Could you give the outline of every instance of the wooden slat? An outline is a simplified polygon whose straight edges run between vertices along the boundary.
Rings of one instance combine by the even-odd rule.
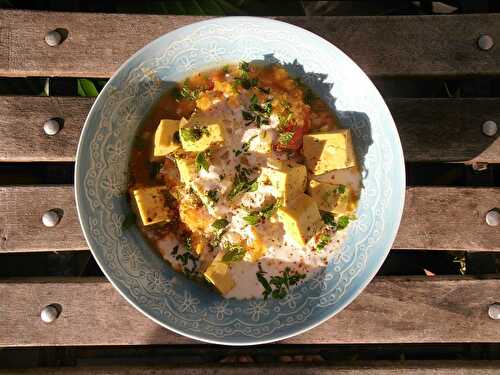
[[[357,361],[344,365],[334,364],[314,364],[310,363],[297,365],[292,364],[284,365],[269,364],[263,365],[248,364],[228,365],[187,366],[94,366],[79,367],[40,368],[0,370],[0,374],[32,374],[57,375],[61,374],[76,375],[157,375],[161,374],[170,375],[231,375],[235,374],[244,375],[259,375],[272,373],[278,375],[421,375],[491,375],[500,374],[500,361],[427,361],[373,361],[369,362]]]
[[[486,213],[500,203],[500,189],[492,188],[456,188],[434,187],[413,187],[407,189],[404,215],[393,249],[451,250],[490,251],[500,251],[500,232],[497,228],[488,226],[484,219]],[[54,251],[87,249],[87,245],[82,235],[76,214],[73,188],[69,186],[50,187],[45,185],[34,187],[0,187],[0,252]],[[59,225],[53,228],[43,227],[40,217],[47,209],[58,208],[64,210],[64,216]]]
[[[481,15],[423,16],[337,17],[278,17],[274,18],[303,27],[331,41],[347,53],[370,75],[386,76],[471,75],[499,74],[500,49],[496,48],[481,52],[476,46],[476,41],[480,34],[488,33],[496,40],[500,40],[500,15],[486,14]],[[41,12],[2,10],[0,14],[0,76],[73,76],[108,77],[132,54],[150,41],[177,28],[209,17],[105,14]],[[58,28],[68,29],[68,37],[59,47],[50,47],[43,42],[46,32]]]
[[[399,130],[406,161],[428,161],[432,162],[443,161],[472,163],[473,162],[500,163],[500,137],[486,137],[481,130],[482,123],[487,120],[493,120],[500,124],[500,99],[389,99],[388,103]],[[0,161],[74,161],[78,139],[86,116],[93,102],[91,98],[55,97],[0,96]],[[64,119],[64,128],[55,136],[47,136],[43,131],[43,123],[48,119],[54,117]]]
[[[0,253],[7,251],[15,251],[80,250],[88,248],[79,225],[74,198],[73,186],[58,186],[56,187],[0,187]],[[41,217],[46,210],[61,209],[64,215],[56,227],[48,228],[42,224]]]
[[[410,278],[391,277],[387,278],[376,278],[356,300],[334,318],[303,334],[282,342],[292,344],[408,343],[500,342],[500,322],[489,318],[487,312],[489,305],[500,300],[500,280],[494,279],[479,280],[466,278],[449,279],[420,277]],[[0,324],[0,346],[121,345],[167,344],[188,344],[194,342],[162,328],[139,313],[120,296],[107,281],[96,279],[69,279],[54,281],[49,280],[43,281],[21,282],[16,281],[0,283],[0,320],[6,324]],[[46,304],[57,303],[62,306],[62,314],[53,324],[45,324],[40,319],[40,311]]]

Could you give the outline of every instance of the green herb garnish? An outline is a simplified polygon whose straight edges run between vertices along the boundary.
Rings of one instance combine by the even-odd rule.
[[[249,176],[250,172],[249,170],[238,165],[236,168],[237,172],[236,176],[231,189],[228,194],[228,199],[232,199],[241,193],[256,191],[258,187],[257,179],[249,180],[248,176]]]
[[[326,225],[336,228],[336,225],[334,217],[335,216],[331,213],[326,211],[321,211],[320,213],[323,221]]]
[[[239,69],[243,71],[244,72],[248,73],[249,71],[250,66],[248,62],[242,61],[239,64]]]
[[[289,291],[290,287],[298,283],[298,282],[306,277],[305,274],[300,274],[296,272],[292,272],[290,268],[286,267],[281,276],[272,276],[268,282],[264,275],[265,273],[262,269],[259,263],[259,270],[256,274],[258,280],[264,288],[263,296],[265,300],[270,295],[276,299],[282,299],[286,296]]]
[[[341,216],[337,221],[337,229],[340,230],[341,230],[347,227],[349,223],[349,217],[347,216]]]
[[[191,89],[189,86],[189,82],[190,81],[186,80],[181,88],[177,87],[176,86],[173,90],[173,97],[177,100],[175,101],[185,100],[189,100],[193,101],[197,99],[198,98],[201,91],[200,89]]]
[[[239,150],[233,150],[235,155],[235,156],[239,156],[240,154],[245,153],[249,151],[250,144],[254,138],[255,139],[258,136],[256,135],[252,136],[252,137],[242,144],[242,148]]]
[[[276,202],[268,205],[262,208],[261,210],[252,212],[248,215],[242,218],[250,225],[256,225],[270,218],[276,211],[280,206],[280,202],[276,200]]]
[[[226,263],[230,263],[240,261],[245,257],[246,251],[241,245],[237,245],[228,243],[225,243],[224,246],[225,249],[225,253],[222,258],[222,261]]]
[[[216,189],[212,189],[207,192],[207,197],[211,204],[213,204],[217,203],[219,199],[218,192]]]
[[[284,132],[279,135],[279,143],[286,145],[290,143],[293,138],[295,133],[293,132]]]
[[[248,111],[242,111],[242,116],[246,122],[245,125],[247,126],[254,122],[259,128],[262,125],[268,125],[270,116],[272,111],[272,99],[267,99],[264,103],[260,104],[256,95],[254,93],[250,100],[250,105]]]
[[[229,72],[229,65],[225,65],[222,67],[222,71],[225,75],[226,74]]]
[[[186,236],[184,239],[184,246],[187,252],[191,252],[192,250],[192,238],[190,236]]]
[[[204,126],[203,127],[195,126],[193,127],[187,128],[183,128],[179,131],[181,136],[185,141],[193,143],[201,139],[203,135],[204,135],[208,136],[209,134],[208,128]]]
[[[249,75],[250,66],[249,63],[243,61],[239,63],[239,68],[241,73],[239,77],[235,78],[235,86],[233,86],[233,90],[237,91],[237,84],[241,85],[244,89],[248,90],[253,87],[257,86],[258,82],[257,78],[250,78]]]
[[[259,282],[260,282],[264,289],[263,294],[263,298],[267,300],[268,296],[272,293],[272,287],[264,276],[265,272],[263,271],[260,263],[258,263],[258,266],[259,270],[256,274],[256,276]]]
[[[212,227],[216,229],[217,230],[221,230],[225,228],[229,224],[228,220],[224,219],[217,219],[212,223]]]
[[[316,247],[316,251],[320,251],[325,248],[324,247],[330,243],[332,239],[330,235],[326,234],[322,234],[324,235],[321,235],[320,239]]]
[[[202,169],[206,170],[207,172],[209,169],[209,164],[206,158],[205,152],[201,152],[197,154],[195,161],[196,171],[198,172]]]
[[[336,188],[335,193],[338,195],[344,194],[346,191],[346,186],[344,185],[340,185]]]
[[[242,218],[250,225],[256,225],[261,222],[261,218],[258,212],[254,212]]]

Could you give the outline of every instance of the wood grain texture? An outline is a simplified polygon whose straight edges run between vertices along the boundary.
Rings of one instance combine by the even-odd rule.
[[[500,251],[500,232],[497,228],[488,226],[484,219],[487,212],[498,205],[500,201],[500,189],[490,188],[413,187],[407,189],[404,216],[393,249],[449,250],[482,251]],[[87,245],[85,241],[78,222],[74,200],[74,192],[72,186],[37,186],[35,187],[0,187],[0,252],[54,251],[87,249]],[[55,228],[45,228],[41,222],[41,216],[47,209],[58,208],[64,210],[64,217]]]
[[[436,343],[473,342],[500,342],[500,322],[489,318],[487,312],[489,305],[500,300],[500,280],[494,279],[478,280],[464,277],[453,279],[418,277],[411,278],[389,277],[374,279],[356,300],[336,316],[310,331],[282,342],[290,344]],[[0,281],[0,321],[9,323],[0,325],[0,346],[123,345],[179,344],[189,344],[194,342],[159,326],[129,305],[110,284],[103,279],[63,279],[53,281],[48,279],[40,281]],[[40,311],[46,304],[59,303],[62,307],[62,313],[56,321],[50,324],[43,323],[40,318]]]
[[[41,186],[39,187],[0,187],[0,253],[7,251],[40,251],[75,250],[88,249],[78,221],[72,186]],[[43,213],[51,209],[59,209],[63,211],[63,216],[58,225],[51,228],[45,227],[41,221]]]
[[[406,162],[464,162],[468,164],[475,162],[494,163],[500,163],[500,137],[496,135],[492,137],[487,136],[482,133],[482,124],[488,120],[493,120],[500,125],[500,100],[487,98],[475,99],[389,99],[387,103],[396,123],[402,144]]]
[[[489,51],[482,51],[477,48],[476,41],[481,34],[490,34],[494,40],[500,40],[500,15],[490,14],[479,15],[360,17],[273,17],[312,31],[338,46],[350,56],[370,75],[383,76],[446,76],[499,74],[500,49],[494,48]],[[51,76],[108,77],[131,55],[150,41],[177,28],[210,17],[106,14],[43,12],[2,10],[0,14],[1,35],[0,76]],[[57,28],[67,29],[69,37],[60,45],[52,48],[45,44],[44,37],[47,32]]]
[[[500,251],[500,230],[496,227],[490,227],[485,222],[485,217],[488,211],[500,205],[500,189],[496,188],[409,187],[406,192],[405,206],[403,217],[397,237],[393,247],[399,249],[469,250],[476,251]]]
[[[500,99],[485,99],[389,99],[388,104],[398,127],[406,161],[411,162],[419,161],[440,162],[473,162],[500,163],[500,140],[499,136],[489,137],[484,135],[481,129],[482,123],[487,120],[493,120],[500,124]],[[74,161],[78,140],[84,121],[93,102],[92,98],[54,97],[0,96],[0,161],[18,162],[35,161]],[[54,117],[64,119],[64,128],[56,136],[47,136],[43,131],[43,122]]]
[[[92,98],[50,97],[6,96],[0,96],[0,161],[17,161],[21,162],[32,161],[74,161],[79,138],[83,124],[93,102]],[[64,121],[62,129],[54,136],[46,135],[43,129],[43,123],[52,118],[57,118]]]
[[[162,374],[169,375],[231,375],[236,373],[242,375],[259,375],[271,373],[278,375],[356,375],[360,374],[379,375],[491,375],[500,374],[500,361],[439,361],[433,360],[431,361],[375,361],[369,362],[355,361],[346,365],[332,364],[322,364],[310,363],[306,365],[283,364],[279,365],[273,364],[259,365],[249,364],[227,365],[189,366],[91,366],[81,367],[39,368],[0,370],[0,374],[32,374],[57,375],[61,374],[76,375],[158,375]]]

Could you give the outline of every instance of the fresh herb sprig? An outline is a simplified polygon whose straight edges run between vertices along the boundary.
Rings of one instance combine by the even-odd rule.
[[[180,135],[184,141],[192,143],[197,141],[201,139],[204,135],[209,136],[210,134],[208,128],[205,126],[194,126],[192,127],[181,128],[180,131]]]
[[[237,173],[231,189],[228,194],[228,197],[230,200],[235,198],[238,194],[248,192],[252,192],[257,190],[258,186],[257,179],[250,180],[249,177],[250,172],[249,170],[238,165],[236,168]]]
[[[253,136],[245,142],[242,145],[241,149],[233,151],[236,157],[243,153],[247,153],[249,150],[249,149],[251,142],[259,135],[255,135]]]
[[[225,252],[222,258],[222,262],[227,263],[232,263],[243,260],[244,257],[246,253],[246,251],[243,246],[226,242],[224,245],[224,250]]]
[[[196,157],[195,162],[196,171],[198,172],[202,169],[204,169],[206,171],[210,170],[209,169],[209,163],[206,156],[205,152],[199,152]]]
[[[276,202],[270,204],[262,208],[262,209],[258,211],[254,211],[242,218],[250,225],[256,225],[270,218],[277,210],[280,206],[280,202],[276,200]]]
[[[248,62],[243,61],[239,63],[240,76],[236,78],[235,79],[235,85],[241,85],[244,89],[248,90],[253,87],[256,87],[258,83],[258,79],[256,78],[250,78],[249,74],[250,68],[250,66]]]
[[[327,234],[322,234],[317,245],[316,246],[316,251],[318,252],[324,249],[332,240],[331,236]]]
[[[293,271],[287,266],[280,276],[271,276],[270,280],[268,281],[265,276],[266,272],[264,272],[259,262],[259,271],[255,274],[258,280],[264,288],[263,294],[263,298],[266,299],[271,295],[274,299],[283,299],[288,294],[290,287],[296,284],[301,280],[307,276],[305,274],[301,274]]]
[[[264,125],[268,125],[270,122],[270,116],[273,110],[272,103],[272,99],[267,99],[261,104],[260,104],[256,95],[254,93],[250,100],[250,105],[247,111],[242,111],[242,118],[246,121],[245,125],[247,126],[253,123],[255,123],[257,127]]]
[[[197,100],[202,90],[198,89],[194,89],[190,88],[189,82],[188,80],[184,81],[184,82],[182,87],[175,87],[173,91],[173,96],[176,100],[177,101],[186,100],[190,100],[192,101]]]

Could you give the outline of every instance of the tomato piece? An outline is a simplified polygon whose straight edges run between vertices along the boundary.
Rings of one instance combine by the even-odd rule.
[[[291,139],[287,144],[283,144],[279,143],[277,146],[278,149],[299,150],[302,146],[303,136],[309,131],[311,122],[310,117],[310,109],[306,107],[304,111],[304,122],[302,127],[296,127],[291,123],[286,126],[283,130],[283,132],[293,132],[293,135]]]

